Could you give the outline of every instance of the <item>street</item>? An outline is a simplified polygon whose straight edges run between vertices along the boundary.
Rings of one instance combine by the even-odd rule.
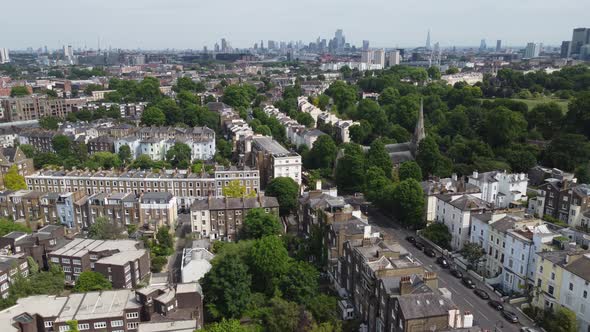
[[[477,325],[484,330],[495,331],[519,331],[521,326],[531,326],[532,322],[511,305],[507,303],[502,303],[505,309],[518,315],[520,323],[514,324],[509,322],[502,316],[500,312],[488,305],[488,300],[484,300],[475,295],[472,289],[467,288],[459,279],[450,274],[448,269],[443,269],[435,262],[436,258],[427,257],[424,253],[409,242],[405,240],[406,236],[412,235],[418,239],[415,232],[407,230],[397,226],[393,226],[393,221],[389,218],[372,209],[369,211],[369,223],[377,225],[385,232],[397,239],[411,254],[415,258],[423,264],[427,270],[437,273],[439,282],[439,288],[447,288],[452,294],[452,301],[463,311],[470,311],[474,316],[474,325]],[[489,294],[491,300],[502,302],[501,298],[482,283],[474,278],[471,278],[475,284],[476,288],[484,290]],[[466,271],[460,269],[466,277],[467,275]],[[440,257],[440,252],[436,254]]]

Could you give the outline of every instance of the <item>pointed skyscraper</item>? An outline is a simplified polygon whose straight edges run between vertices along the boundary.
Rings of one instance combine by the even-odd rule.
[[[430,29],[428,29],[427,35],[425,48],[427,49],[431,49],[431,42]]]
[[[423,103],[423,99],[421,99],[420,104],[419,116],[410,145],[411,152],[414,157],[416,156],[417,150],[420,142],[426,137],[424,125]]]

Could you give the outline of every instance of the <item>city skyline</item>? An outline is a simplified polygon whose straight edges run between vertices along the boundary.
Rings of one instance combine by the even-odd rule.
[[[0,35],[0,46],[12,49],[38,48],[47,44],[51,50],[68,44],[77,48],[96,48],[100,37],[103,50],[108,47],[134,49],[200,49],[204,46],[211,48],[223,38],[231,42],[233,47],[246,49],[259,40],[296,41],[313,42],[317,37],[332,38],[336,29],[343,29],[347,42],[360,47],[363,40],[369,40],[372,47],[408,47],[423,46],[429,29],[432,43],[440,42],[441,47],[459,46],[477,46],[483,38],[491,45],[497,39],[503,40],[503,45],[524,46],[530,41],[557,46],[564,40],[571,39],[572,28],[587,26],[585,14],[590,8],[588,1],[566,1],[562,3],[526,0],[515,4],[506,0],[497,1],[493,5],[479,4],[458,0],[451,6],[430,0],[421,7],[429,10],[400,7],[400,2],[376,0],[363,4],[363,8],[379,8],[359,17],[359,3],[328,0],[319,4],[306,0],[297,4],[276,6],[268,0],[256,0],[246,5],[232,4],[236,10],[227,11],[227,4],[215,2],[195,3],[184,0],[175,0],[167,2],[129,0],[123,4],[108,0],[101,3],[80,3],[68,0],[55,4],[34,0],[29,3],[7,3],[2,6],[9,12],[26,12],[29,19],[23,20],[21,15],[7,16],[0,24],[0,29],[13,32]],[[461,15],[461,20],[450,20],[451,15]],[[364,18],[373,24],[359,24]],[[302,13],[300,8],[314,8]],[[500,24],[494,17],[503,17]]]

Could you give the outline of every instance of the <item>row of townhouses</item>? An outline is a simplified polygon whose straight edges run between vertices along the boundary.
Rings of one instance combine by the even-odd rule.
[[[331,125],[334,127],[337,136],[342,143],[346,143],[350,142],[350,136],[349,131],[350,127],[354,125],[358,125],[358,122],[350,120],[343,120],[339,118],[334,114],[329,112],[323,111],[319,108],[309,102],[307,97],[302,96],[298,98],[298,107],[300,111],[307,113],[311,115],[315,122],[317,127],[321,127],[322,124],[327,125]]]
[[[378,228],[369,225],[366,219],[353,200],[348,201],[337,195],[337,190],[331,188],[305,192],[299,201],[298,220],[299,232],[306,236],[311,236],[315,232],[324,232],[325,260],[330,277],[342,299],[338,302],[339,312],[343,320],[359,318],[365,331],[412,331],[451,330],[455,328],[469,328],[473,326],[473,315],[467,312],[461,313],[453,302],[448,292],[439,290],[437,273],[429,272],[409,254],[407,250],[391,237],[380,232]]]
[[[247,194],[260,192],[260,172],[256,169],[252,169],[246,166],[238,168],[234,166],[229,167],[217,166],[210,172],[193,173],[188,170],[165,170],[158,172],[146,170],[126,170],[122,171],[112,170],[92,171],[79,169],[70,171],[43,170],[26,176],[26,183],[30,190],[59,193],[81,191],[89,195],[100,193],[132,193],[136,195],[152,192],[167,192],[176,197],[178,208],[188,209],[194,200],[212,196],[219,197],[223,196],[223,188],[233,181],[237,181],[246,188]]]
[[[191,223],[191,228],[193,233],[200,234],[202,238],[208,238],[212,240],[218,240],[233,241],[237,239],[243,224],[244,219],[250,210],[257,208],[262,208],[267,213],[275,215],[278,219],[279,205],[277,198],[258,195],[258,197],[248,198],[227,198],[229,197],[215,198],[211,197],[207,199],[199,200],[194,201],[190,209]]]
[[[148,155],[153,160],[165,160],[167,151],[177,143],[183,143],[187,145],[191,148],[191,161],[196,160],[209,160],[213,158],[216,152],[215,137],[215,131],[206,127],[196,127],[187,129],[162,127],[158,128],[153,128],[145,127],[135,132],[134,135],[122,138],[115,141],[115,152],[119,152],[120,148],[125,145],[129,147],[133,158],[137,158],[141,155]]]
[[[95,194],[87,194],[83,191],[45,192],[26,190],[0,192],[0,216],[25,223],[31,226],[53,224],[61,224],[75,231],[89,228],[99,218],[104,218],[124,228],[129,224],[151,230],[163,225],[174,226],[176,222],[178,210],[176,198],[168,192],[146,192],[138,196],[132,193],[109,193],[99,192]]]
[[[304,145],[311,149],[316,140],[322,135],[326,134],[317,129],[309,129],[295,121],[275,107],[271,105],[267,105],[263,110],[266,115],[277,119],[285,128],[286,136],[292,144],[299,148],[300,146]]]

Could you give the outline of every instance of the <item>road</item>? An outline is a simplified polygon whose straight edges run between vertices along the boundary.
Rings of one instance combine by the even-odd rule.
[[[168,262],[166,270],[170,275],[170,282],[175,283],[181,282],[180,268],[181,268],[182,253],[184,246],[184,241],[180,240],[186,235],[184,234],[190,233],[190,214],[178,214],[177,226],[174,232],[174,241],[176,248],[175,252],[168,258]]]
[[[483,300],[474,294],[473,290],[469,289],[462,284],[461,280],[451,275],[448,270],[442,268],[434,262],[436,258],[428,257],[421,251],[405,240],[406,236],[416,236],[415,232],[407,230],[395,225],[391,219],[373,210],[369,211],[369,223],[379,226],[382,230],[400,241],[400,242],[412,255],[415,258],[423,264],[427,270],[438,273],[439,288],[447,288],[452,294],[452,300],[461,310],[471,312],[474,316],[474,325],[479,325],[483,330],[509,332],[518,332],[520,327],[532,325],[532,323],[511,305],[507,303],[503,303],[506,310],[514,312],[518,315],[520,323],[513,324],[504,319],[501,313],[488,305],[488,300]],[[473,278],[471,278],[475,283],[477,288],[483,289],[490,295],[490,299],[502,302],[499,296],[498,296],[481,282]],[[466,271],[462,270],[463,274],[467,276]]]

